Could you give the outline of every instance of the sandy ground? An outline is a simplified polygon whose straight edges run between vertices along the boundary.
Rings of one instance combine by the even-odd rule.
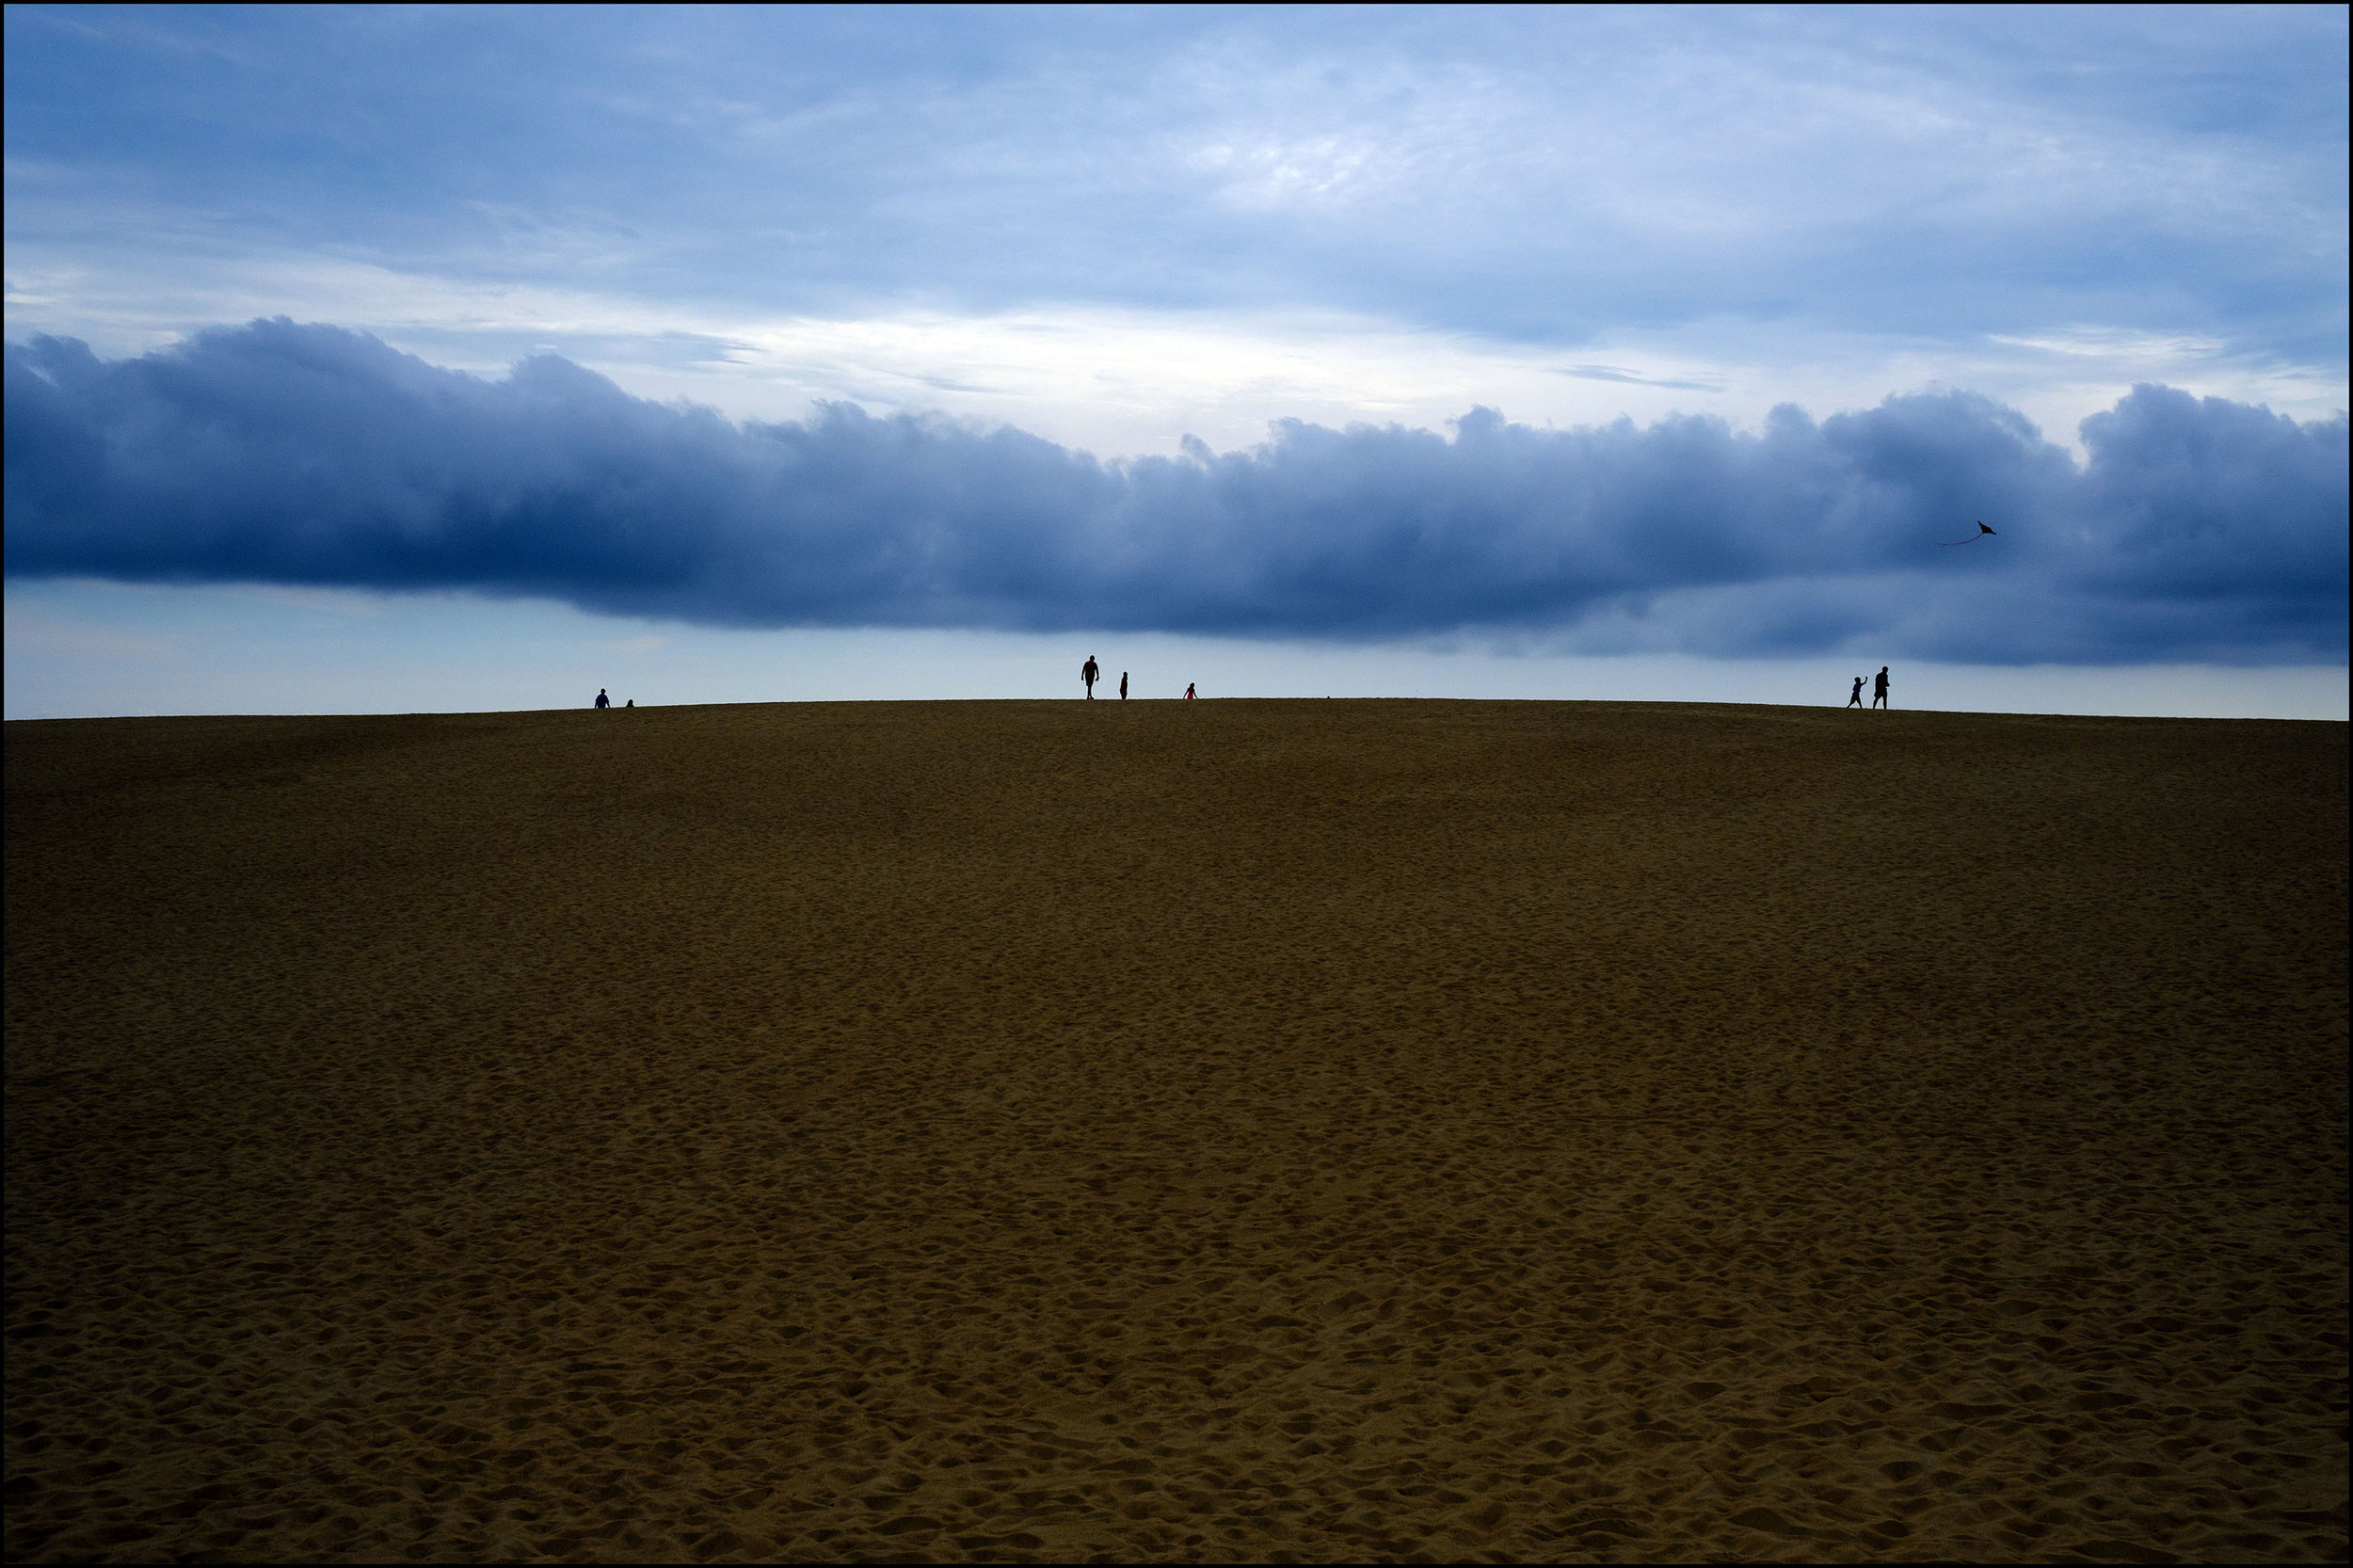
[[[759,706],[463,716],[71,721],[7,725],[7,1540],[10,1559],[1653,1559],[2343,1560],[2345,1555],[2346,727],[1589,703],[1076,702]]]

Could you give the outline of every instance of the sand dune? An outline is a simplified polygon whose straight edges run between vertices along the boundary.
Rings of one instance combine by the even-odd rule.
[[[911,1559],[2345,1559],[2346,727],[1589,704],[1298,701],[780,705],[463,716],[71,721],[8,724],[8,1555],[18,1560]]]

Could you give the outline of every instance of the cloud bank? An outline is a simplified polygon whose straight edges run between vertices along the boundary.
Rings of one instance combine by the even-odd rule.
[[[1784,406],[1753,435],[1697,417],[1556,432],[1474,408],[1448,438],[1426,430],[1281,423],[1254,449],[1106,462],[1017,431],[826,405],[800,423],[737,424],[707,409],[646,401],[558,357],[526,359],[500,381],[435,367],[362,334],[279,319],[216,330],[140,358],[103,362],[76,340],[42,337],[7,349],[6,570],[149,582],[243,582],[549,598],[598,612],[737,627],[905,626],[1124,631],[1375,640],[1464,632],[1527,634],[1565,649],[1763,656],[1834,652],[1980,663],[2339,662],[2347,648],[2347,426],[2145,385],[2083,424],[2084,467],[2008,408],[1963,392],[1913,394],[1819,421]],[[2000,536],[1953,550],[1983,518]]]

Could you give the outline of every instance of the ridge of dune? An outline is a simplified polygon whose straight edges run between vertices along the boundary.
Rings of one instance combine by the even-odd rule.
[[[1102,701],[770,705],[464,715],[12,721],[7,730],[7,1554],[13,1560],[2342,1560],[2345,1550],[2346,726],[1593,702]]]

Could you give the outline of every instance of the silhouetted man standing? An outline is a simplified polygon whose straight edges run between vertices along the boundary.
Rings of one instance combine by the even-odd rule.
[[[610,705],[608,695],[604,689],[600,689],[595,700],[594,706],[600,710],[607,709]]]
[[[1119,684],[1119,696],[1122,700],[1126,700],[1128,695],[1128,673],[1123,671]]]
[[[1086,697],[1091,700],[1093,686],[1099,678],[1099,667],[1095,658],[1091,654],[1081,666],[1080,672]]]
[[[1862,692],[1865,678],[1859,674],[1853,680],[1849,701],[1848,707],[1863,706]]]
[[[1887,666],[1882,666],[1873,681],[1874,698],[1872,706],[1874,710],[1886,708],[1888,701],[1889,671]]]

